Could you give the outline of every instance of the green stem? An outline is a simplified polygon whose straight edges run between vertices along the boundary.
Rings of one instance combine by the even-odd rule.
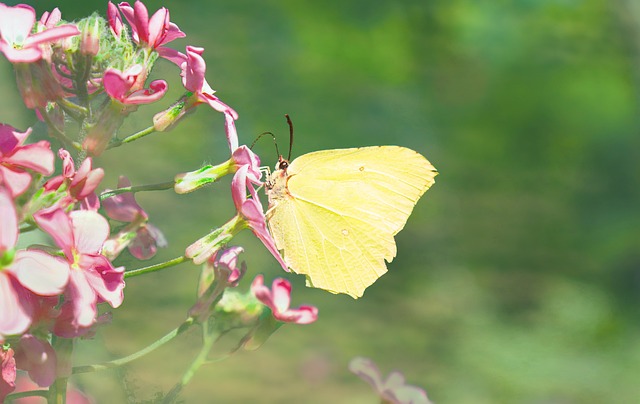
[[[177,265],[189,260],[186,256],[181,256],[165,262],[145,267],[132,270],[125,272],[124,277],[127,278],[140,275],[147,273],[153,272],[169,267]]]
[[[163,403],[173,403],[182,389],[187,385],[200,367],[208,362],[207,357],[213,346],[219,338],[221,334],[218,330],[209,331],[209,324],[210,318],[202,323],[203,339],[203,344],[198,354],[183,376],[182,380],[176,384],[163,400]]]
[[[77,145],[76,143],[71,141],[55,124],[50,118],[48,114],[44,108],[38,108],[39,111],[45,122],[50,130],[50,133],[68,150],[81,150],[81,146]]]
[[[173,181],[161,183],[146,185],[125,187],[113,190],[105,191],[101,193],[99,197],[102,202],[103,200],[119,194],[130,192],[134,193],[144,191],[151,191],[172,189],[176,183]]]
[[[133,141],[137,140],[150,134],[156,131],[154,126],[151,126],[147,128],[140,131],[121,140],[112,142],[109,146],[108,149],[120,146],[123,144],[129,143]]]
[[[49,390],[32,390],[28,391],[20,392],[10,394],[5,397],[5,402],[10,403],[20,398],[33,397],[39,397],[48,398],[49,394]]]
[[[56,353],[58,367],[62,369],[71,364],[71,358],[73,354],[74,343],[74,339],[62,338],[54,337],[52,341],[52,345]],[[47,400],[48,404],[66,404],[66,399],[68,380],[68,374],[65,373],[58,376],[49,389],[49,395]]]
[[[56,101],[57,104],[70,115],[78,122],[81,122],[87,116],[88,112],[86,108],[69,101],[64,98],[62,98]]]
[[[77,366],[72,368],[72,374],[86,373],[91,372],[104,370],[124,365],[149,353],[155,350],[173,339],[188,329],[194,322],[192,318],[189,318],[179,326],[161,338],[141,350],[122,358],[96,365]]]

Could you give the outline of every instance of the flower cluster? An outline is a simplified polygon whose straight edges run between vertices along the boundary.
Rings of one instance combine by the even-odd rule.
[[[0,375],[0,401],[23,383],[16,370],[21,369],[40,387],[52,386],[55,380],[71,375],[69,340],[92,336],[96,327],[109,322],[112,315],[97,306],[121,307],[124,299],[125,276],[138,273],[113,262],[127,249],[132,257],[143,261],[154,257],[158,248],[168,245],[162,231],[149,223],[149,216],[136,200],[134,193],[145,190],[174,189],[177,194],[191,192],[226,175],[232,175],[231,195],[237,211],[233,218],[186,248],[184,257],[156,266],[160,268],[189,259],[203,266],[197,301],[188,313],[188,323],[200,324],[215,319],[219,331],[240,324],[249,329],[242,345],[248,348],[257,346],[284,323],[309,324],[317,319],[317,309],[310,306],[290,309],[291,285],[284,279],[275,280],[271,289],[264,285],[262,275],[256,277],[249,292],[242,295],[225,289],[236,287],[248,269],[237,259],[243,248],[227,244],[240,231],[248,227],[262,242],[286,271],[286,267],[266,226],[263,207],[256,193],[261,184],[260,158],[239,142],[235,123],[239,114],[219,99],[205,78],[206,66],[201,47],[187,45],[183,53],[166,45],[185,36],[163,7],[150,15],[143,2],[108,4],[105,19],[96,14],[75,22],[66,22],[57,8],[36,19],[35,9],[27,5],[8,6],[0,2],[0,51],[13,65],[22,101],[43,122],[50,139],[27,143],[32,130],[21,131],[7,124],[0,124]],[[99,190],[106,172],[95,164],[95,158],[106,151],[152,134],[170,130],[199,106],[207,106],[224,117],[224,131],[231,156],[226,162],[179,175],[167,186],[133,186],[126,176],[121,176],[115,189]],[[169,87],[165,79],[148,80],[154,64],[162,59],[178,67],[185,91],[173,104],[157,113],[147,129],[123,138],[118,134],[123,122],[141,106],[163,100]],[[49,245],[27,244],[34,239],[28,232],[39,232],[36,239]]]

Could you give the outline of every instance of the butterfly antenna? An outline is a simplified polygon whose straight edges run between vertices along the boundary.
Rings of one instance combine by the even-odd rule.
[[[277,141],[275,135],[271,132],[264,132],[260,134],[259,134],[253,142],[250,147],[250,149],[252,149],[259,139],[265,135],[270,135],[272,138],[273,139],[276,150],[278,156],[280,156],[280,153],[279,153]]]
[[[289,127],[290,137],[289,150],[288,154],[287,161],[290,161],[291,157],[291,153],[293,144],[294,137],[294,133],[292,121],[289,115],[285,114],[286,119]]]

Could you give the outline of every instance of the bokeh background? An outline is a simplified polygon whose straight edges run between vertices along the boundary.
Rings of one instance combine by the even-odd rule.
[[[258,352],[242,352],[201,369],[181,397],[186,403],[237,402],[373,403],[377,400],[366,384],[347,371],[347,363],[355,356],[371,357],[385,373],[401,369],[409,383],[424,387],[436,403],[632,403],[640,398],[640,119],[640,5],[632,0],[537,0],[264,1],[145,1],[151,12],[164,5],[188,37],[170,45],[182,50],[188,44],[206,47],[207,78],[220,97],[239,112],[240,143],[251,143],[263,130],[277,133],[281,150],[287,148],[288,134],[283,114],[291,114],[296,132],[293,156],[322,149],[389,144],[405,145],[426,155],[441,172],[434,187],[419,201],[405,229],[396,237],[399,252],[389,271],[358,300],[305,288],[301,277],[283,273],[268,252],[247,232],[238,237],[251,276],[261,272],[269,279],[284,275],[294,283],[294,304],[310,303],[320,307],[320,321],[310,326],[283,326]],[[127,281],[125,304],[114,312],[114,323],[77,348],[76,363],[83,364],[125,356],[156,340],[182,321],[194,298],[198,267],[184,265]],[[103,186],[114,188],[119,174],[127,175],[135,185],[169,181],[177,173],[225,160],[228,155],[221,116],[203,107],[179,127],[106,153],[96,161],[109,172]],[[193,331],[124,369],[74,378],[101,402],[151,402],[175,383],[197,351],[199,336]],[[181,255],[185,246],[233,216],[228,180],[184,197],[166,191],[137,196],[171,244],[152,263]],[[23,129],[35,123],[34,115],[21,106],[9,62],[0,60],[0,120]],[[123,136],[148,126],[152,115],[170,104],[182,91],[176,67],[160,61],[153,76],[168,78],[172,93],[156,105],[143,108],[122,127]],[[68,21],[96,12],[105,15],[106,1],[31,1],[39,14],[58,6]],[[278,156],[266,138],[254,150],[271,166]],[[220,358],[239,336],[230,335],[211,356]],[[131,269],[142,265],[124,258]]]

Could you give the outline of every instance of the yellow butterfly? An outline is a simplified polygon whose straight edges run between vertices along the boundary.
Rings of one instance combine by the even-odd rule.
[[[266,183],[269,206],[266,216],[270,232],[287,265],[295,272],[307,275],[307,286],[324,289],[333,293],[344,293],[356,298],[361,297],[366,289],[387,271],[385,260],[391,262],[397,253],[394,236],[403,228],[417,201],[434,182],[437,171],[425,157],[410,149],[397,146],[377,146],[357,148],[328,150],[309,153],[297,158],[290,163],[281,157]]]

